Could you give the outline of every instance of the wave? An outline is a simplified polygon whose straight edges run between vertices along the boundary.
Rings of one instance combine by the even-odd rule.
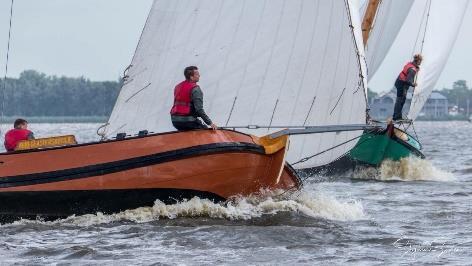
[[[143,223],[155,221],[163,219],[175,219],[183,217],[190,218],[194,218],[203,217],[215,219],[242,220],[248,220],[266,215],[274,215],[283,212],[297,213],[314,218],[322,218],[331,220],[346,221],[358,220],[366,218],[362,204],[358,201],[341,201],[333,197],[324,195],[322,192],[310,193],[303,191],[296,195],[287,196],[283,198],[272,195],[261,197],[241,197],[235,198],[223,204],[215,203],[207,199],[201,199],[197,197],[174,204],[167,205],[157,199],[152,207],[143,207],[114,214],[107,215],[102,213],[91,214],[78,216],[71,216],[67,218],[50,222],[35,220],[19,220],[12,225],[22,225],[32,223],[37,223],[55,225],[65,225],[88,226],[123,221],[129,221],[137,223]]]
[[[414,157],[410,157],[406,158],[402,158],[400,161],[385,160],[379,168],[368,167],[368,168],[357,169],[354,173],[354,178],[359,179],[367,179],[385,181],[435,181],[442,182],[455,181],[456,179],[452,173],[441,170],[434,166],[430,161]]]

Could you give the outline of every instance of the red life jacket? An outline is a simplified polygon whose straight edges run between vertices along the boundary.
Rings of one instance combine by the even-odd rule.
[[[198,85],[196,83],[188,81],[183,81],[176,86],[174,90],[174,104],[171,110],[171,115],[182,116],[187,116],[191,115],[191,95],[193,88],[197,87]]]
[[[402,72],[400,72],[398,79],[405,82],[407,81],[408,71],[410,68],[414,68],[415,71],[418,72],[418,68],[417,66],[412,63],[414,62],[410,62],[406,64],[403,69]]]
[[[19,142],[23,140],[28,140],[29,135],[33,132],[26,129],[10,129],[5,135],[5,142],[4,144],[7,151],[14,151],[18,143]]]

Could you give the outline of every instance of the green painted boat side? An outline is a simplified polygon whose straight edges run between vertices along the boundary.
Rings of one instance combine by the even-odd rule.
[[[420,152],[421,146],[419,142],[408,134],[408,140],[404,141],[394,136],[390,137],[387,131],[383,132],[364,132],[355,147],[350,151],[349,156],[352,160],[366,164],[377,166],[381,164],[385,159],[389,159],[395,161],[408,157],[412,155],[422,158],[425,156]]]

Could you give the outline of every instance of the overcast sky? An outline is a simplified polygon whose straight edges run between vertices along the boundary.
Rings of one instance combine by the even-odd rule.
[[[15,0],[9,71],[9,76],[18,76],[24,69],[34,69],[51,75],[84,76],[93,80],[116,80],[130,62],[151,5],[153,0]],[[470,32],[472,24],[472,5],[469,5],[465,20],[455,47],[440,79],[437,84],[437,88],[450,87],[453,81],[460,79],[465,79],[472,83],[472,36]],[[399,54],[391,53],[382,66],[374,79],[368,86],[378,91],[388,90],[393,85],[392,72],[395,77],[400,70],[392,67]],[[8,23],[10,8],[10,0],[0,0],[0,74],[3,78],[8,32]]]
[[[9,76],[18,76],[24,69],[34,69],[48,74],[72,76],[84,76],[93,80],[116,80],[130,62],[153,0],[15,0],[9,72]],[[8,34],[8,23],[11,0],[0,0],[0,63],[1,67],[0,72],[3,78]]]

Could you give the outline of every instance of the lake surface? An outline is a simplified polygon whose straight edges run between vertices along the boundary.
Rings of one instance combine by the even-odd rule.
[[[472,124],[465,122],[418,122],[415,127],[428,160],[409,159],[399,163],[385,163],[378,172],[370,169],[348,174],[344,177],[314,176],[309,178],[301,192],[284,198],[245,198],[225,206],[196,198],[179,204],[167,205],[158,202],[152,207],[136,209],[113,215],[95,214],[69,218],[53,222],[33,221],[24,220],[0,226],[0,265],[7,264],[101,264],[105,265],[152,264],[162,265],[185,264],[222,264],[239,265],[258,264],[353,265],[432,264],[471,265],[472,247],[472,143],[471,136]],[[30,124],[36,136],[75,134],[80,142],[95,140],[98,124]]]

